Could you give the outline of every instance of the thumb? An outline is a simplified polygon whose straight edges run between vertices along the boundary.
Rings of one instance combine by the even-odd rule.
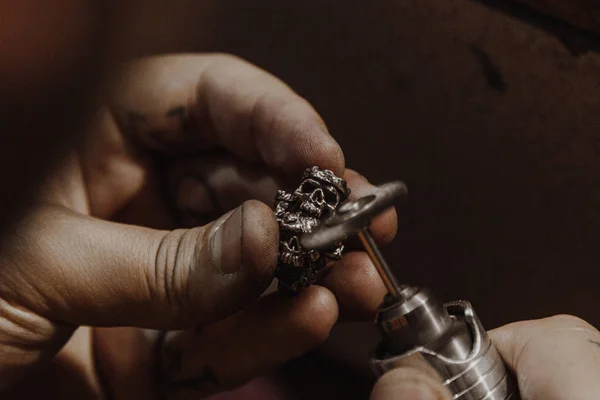
[[[375,385],[371,395],[371,400],[451,400],[452,397],[434,372],[425,368],[407,367],[403,367],[393,370],[383,375]]]
[[[534,400],[579,400],[600,398],[600,333],[596,328],[585,321],[573,316],[560,315],[538,320],[517,322],[494,330],[489,333],[506,363],[516,374],[522,399]]]
[[[7,246],[1,255],[4,267],[0,281],[0,298],[19,304],[52,321],[73,325],[114,326],[123,325],[157,329],[177,329],[201,325],[233,313],[259,296],[269,286],[276,263],[278,246],[278,226],[269,207],[257,201],[250,201],[208,225],[188,230],[160,231],[99,220],[54,207],[45,207],[31,217],[16,234],[18,242]]]

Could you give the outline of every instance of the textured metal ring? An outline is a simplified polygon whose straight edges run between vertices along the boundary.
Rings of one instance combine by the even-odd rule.
[[[347,200],[350,193],[345,180],[337,176],[331,171],[312,166],[304,172],[301,183],[294,192],[279,191],[276,196],[275,214],[280,230],[280,243],[278,263],[275,276],[279,281],[279,290],[295,292],[304,287],[314,284],[326,271],[331,262],[341,259],[342,253],[344,248],[341,242],[335,243],[317,250],[304,248],[300,242],[300,235],[310,232],[321,224],[326,219],[336,214],[339,207]]]

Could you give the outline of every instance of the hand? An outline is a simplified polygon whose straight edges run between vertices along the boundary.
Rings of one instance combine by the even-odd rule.
[[[597,399],[600,395],[600,332],[588,323],[576,317],[562,315],[540,320],[514,323],[489,332],[489,334],[509,368],[516,374],[522,400],[572,400]],[[389,372],[380,379],[373,390],[371,400],[403,399],[408,400],[448,400],[452,398],[438,380],[423,371],[402,368]]]
[[[79,146],[46,183],[10,241],[4,242],[0,254],[0,391],[11,389],[22,397],[95,398],[107,394],[116,398],[156,398],[161,391],[167,398],[197,398],[241,384],[319,345],[327,336],[338,317],[357,319],[371,317],[385,290],[364,252],[350,252],[324,279],[321,286],[312,286],[292,299],[273,292],[260,297],[272,282],[278,247],[278,228],[271,207],[277,188],[297,185],[302,170],[315,164],[345,176],[355,196],[365,195],[373,187],[359,174],[345,169],[343,153],[311,106],[278,79],[238,58],[224,55],[186,55],[146,59],[129,66],[108,90],[111,99],[101,108]],[[381,243],[395,236],[396,217],[392,210],[374,221],[371,230]]]

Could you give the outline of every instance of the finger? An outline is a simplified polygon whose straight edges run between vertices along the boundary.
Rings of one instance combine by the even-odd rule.
[[[600,390],[600,332],[588,323],[578,318],[570,316],[557,316],[550,318],[534,321],[520,322],[502,327],[489,333],[503,358],[516,373],[522,398],[533,400],[564,400],[597,398]]]
[[[382,376],[375,385],[371,395],[371,400],[394,400],[398,399],[415,400],[451,400],[452,397],[441,383],[439,378],[426,369],[415,368],[411,367],[402,367],[391,371]]]
[[[384,285],[375,268],[366,253],[362,252],[350,252],[343,257],[342,260],[333,265],[330,272],[318,283],[328,288],[334,293],[339,303],[340,311],[340,318],[344,320],[363,320],[372,319],[383,300],[386,290]]]
[[[93,333],[93,349],[96,368],[96,372],[99,376],[104,390],[108,398],[117,400],[135,398],[151,400],[158,398],[158,386],[156,382],[155,360],[156,350],[156,342],[160,332],[125,327],[117,328],[94,328]]]
[[[263,166],[254,165],[226,154],[205,157],[181,160],[174,165],[169,173],[167,190],[175,207],[181,223],[186,226],[195,225],[210,218],[214,219],[215,214],[219,215],[236,207],[245,201],[252,199],[258,200],[272,207],[274,206],[275,195],[278,189],[285,185],[283,176],[277,176],[270,170]]]
[[[107,222],[48,207],[41,209],[16,235],[20,240],[18,246],[7,246],[6,255],[12,263],[5,266],[0,291],[8,301],[26,302],[25,306],[50,320],[74,325],[113,326],[125,325],[152,328],[173,328],[200,325],[223,317],[246,305],[260,295],[271,281],[277,258],[278,238],[277,224],[269,207],[256,201],[251,201],[205,227],[168,232]]]
[[[390,208],[373,219],[369,228],[375,240],[379,243],[385,244],[391,242],[395,237],[397,230],[397,215],[394,208]],[[370,194],[377,190],[377,187],[373,185],[364,177],[351,169],[347,169],[344,176],[351,190],[350,199],[356,199]]]
[[[273,207],[275,195],[278,189],[287,188],[292,188],[299,183],[298,177],[279,175],[263,167],[257,166],[226,155],[217,155],[210,157],[188,159],[179,162],[172,168],[169,178],[169,187],[167,191],[173,195],[172,201],[183,216],[181,222],[187,225],[200,223],[211,217],[216,213],[223,213],[250,199],[256,199]],[[391,208],[374,219],[370,227],[373,235],[378,242],[384,244],[390,242],[395,236],[397,229],[397,218],[395,210]],[[345,176],[352,191],[351,198],[358,198],[373,192],[377,188],[353,170],[347,170]]]
[[[337,318],[337,306],[334,296],[325,288],[315,286],[306,289],[293,298],[276,293],[263,297],[250,307],[242,312],[201,330],[168,333],[164,340],[162,363],[167,398],[174,399],[196,398],[238,386],[312,349],[326,339]]]
[[[288,173],[298,173],[310,166],[316,165],[342,175],[344,164],[343,152],[328,132],[323,121],[310,104],[294,92],[285,84],[268,73],[238,58],[228,55],[176,55],[150,58],[139,61],[129,66],[115,84],[112,97],[112,108],[124,128],[133,133],[138,140],[159,151],[172,150],[180,152],[186,149],[196,150],[217,145],[227,148],[230,152],[247,160],[261,162],[274,169]]]

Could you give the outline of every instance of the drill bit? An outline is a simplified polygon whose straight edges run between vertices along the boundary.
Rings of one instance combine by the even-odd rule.
[[[374,265],[388,292],[393,298],[398,299],[401,297],[402,290],[406,288],[399,285],[394,275],[375,242],[371,234],[367,228],[358,231],[357,235],[369,257]]]

